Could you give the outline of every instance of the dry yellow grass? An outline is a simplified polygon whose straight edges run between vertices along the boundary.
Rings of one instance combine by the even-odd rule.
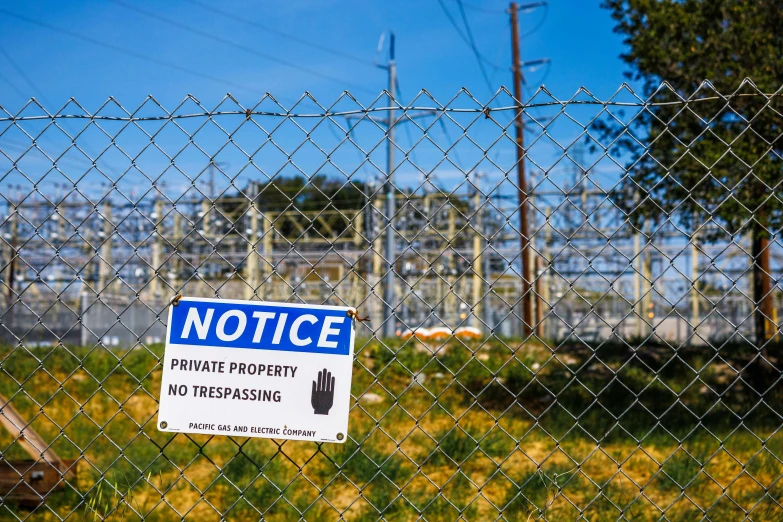
[[[122,369],[111,354],[85,355],[80,365],[57,353],[46,357],[42,367],[28,356],[4,358],[3,370],[12,377],[0,385],[17,407],[64,458],[82,458],[77,480],[65,490],[49,495],[45,506],[32,513],[9,505],[1,508],[32,520],[57,520],[75,510],[78,519],[137,520],[172,520],[187,515],[187,520],[248,520],[294,520],[302,516],[308,520],[376,520],[381,512],[388,520],[456,520],[492,520],[502,515],[509,520],[548,519],[627,520],[690,519],[706,515],[712,520],[741,520],[747,512],[754,521],[780,520],[783,489],[780,485],[783,436],[747,428],[715,436],[700,428],[682,442],[657,430],[636,441],[626,433],[598,440],[587,432],[594,420],[552,422],[550,414],[562,404],[533,397],[509,402],[500,388],[490,393],[477,381],[485,372],[472,356],[454,363],[462,345],[435,350],[437,357],[412,348],[410,358],[383,356],[383,352],[360,353],[363,366],[355,369],[354,396],[375,393],[373,401],[358,401],[351,414],[349,442],[343,445],[221,437],[173,435],[158,432],[154,426],[160,373],[154,355],[142,352],[123,354]],[[552,354],[538,346],[507,352],[482,348],[475,352],[489,354],[481,363],[496,366],[506,386],[533,386],[551,371],[562,373],[562,363],[547,366]],[[527,382],[503,372],[514,352],[529,368],[537,361],[541,368]],[[8,459],[25,456],[7,434],[0,432],[0,446]],[[420,383],[412,377],[423,369],[426,379]]]

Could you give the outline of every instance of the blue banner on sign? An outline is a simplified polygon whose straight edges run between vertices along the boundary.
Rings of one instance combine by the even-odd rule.
[[[232,348],[256,349],[343,355],[348,355],[350,351],[352,320],[343,310],[316,308],[277,306],[272,304],[262,304],[213,301],[198,301],[182,298],[177,306],[172,307],[171,320],[169,326],[169,343]]]

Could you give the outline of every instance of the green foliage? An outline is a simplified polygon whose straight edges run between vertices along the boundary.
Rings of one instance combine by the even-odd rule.
[[[278,177],[270,181],[258,184],[257,191],[259,198],[259,209],[263,212],[270,212],[296,209],[304,212],[309,211],[321,211],[331,209],[359,209],[364,207],[366,203],[366,198],[370,196],[362,182],[348,181],[344,179],[332,178],[322,175],[317,175],[311,178],[307,178],[303,176],[283,177]]]
[[[572,503],[590,507],[584,518],[616,521],[619,507],[635,520],[657,520],[656,510],[638,501],[639,492],[604,454],[608,454],[660,504],[684,491],[705,510],[714,503],[705,474],[731,482],[742,467],[764,484],[778,484],[783,443],[777,427],[783,401],[783,381],[764,392],[764,405],[748,382],[748,364],[757,351],[748,343],[726,343],[719,348],[685,347],[674,353],[668,346],[648,344],[636,351],[623,344],[565,344],[554,351],[537,344],[500,340],[463,342],[454,339],[439,343],[359,341],[352,388],[356,402],[351,414],[348,440],[343,445],[160,433],[155,427],[162,346],[119,351],[68,347],[0,350],[0,389],[64,459],[82,457],[78,480],[47,498],[46,507],[63,519],[75,509],[87,519],[166,520],[179,517],[166,502],[198,519],[219,512],[228,520],[291,518],[364,520],[416,520],[495,519],[501,514],[508,520],[575,519]],[[8,458],[24,458],[8,434],[0,434],[0,446]],[[729,495],[755,502],[757,490],[736,488]],[[6,504],[0,514],[25,518],[25,510]],[[758,520],[775,520],[778,514],[773,505]],[[770,485],[770,494],[781,495],[781,487]],[[731,519],[730,513],[715,514],[715,519]],[[368,393],[377,394],[372,402],[362,398]]]
[[[246,196],[255,200],[258,210],[263,213],[272,213],[294,211],[309,215],[312,220],[315,215],[322,215],[331,211],[344,212],[350,210],[358,210],[364,208],[372,194],[362,181],[349,181],[344,178],[336,178],[320,174],[309,178],[300,175],[288,177],[280,176],[266,182],[254,184],[244,189]],[[217,200],[216,204],[225,215],[245,213],[248,202],[243,198],[238,198],[231,195]],[[328,227],[314,220],[309,226],[316,232],[326,235],[343,233],[349,226],[349,219],[337,219]],[[283,220],[276,224],[276,229],[285,237],[300,235],[303,231],[289,221]],[[235,230],[229,233],[240,233]]]
[[[621,56],[630,67],[629,78],[643,83],[644,93],[655,105],[646,106],[629,125],[629,132],[623,133],[617,121],[606,121],[599,125],[606,137],[620,138],[610,152],[626,160],[630,171],[613,198],[639,228],[646,222],[671,219],[692,231],[713,219],[731,234],[745,233],[751,227],[755,236],[764,237],[783,226],[783,201],[770,195],[780,194],[781,148],[780,135],[783,130],[782,97],[759,95],[777,93],[783,83],[783,62],[780,51],[783,45],[783,0],[683,0],[606,0],[602,6],[610,10],[616,23],[615,32],[622,34],[629,49]],[[696,99],[686,108],[680,101],[691,96]],[[718,228],[715,235],[727,240],[727,234]],[[672,87],[660,87],[663,80]],[[709,80],[710,85],[702,86],[702,80]],[[747,77],[754,83],[741,83]]]
[[[783,35],[780,30],[783,25],[783,3],[779,0],[756,0],[752,2],[741,0],[605,0],[603,6],[611,11],[612,18],[616,21],[615,32],[624,35],[628,51],[620,56],[634,69],[627,75],[634,80],[642,80],[648,93],[654,91],[661,80],[668,81],[678,90],[695,90],[703,79],[710,79],[717,89],[726,91],[736,88],[744,77],[752,77],[759,87],[774,90],[780,88],[783,71],[780,50],[783,45]]]
[[[110,479],[102,476],[86,497],[84,506],[86,515],[85,519],[98,520],[105,520],[109,517],[113,517],[123,521],[127,519],[137,519],[139,514],[147,513],[148,509],[144,501],[140,502],[137,497],[135,487],[140,483],[139,479],[133,485],[125,475],[119,476],[115,471]],[[150,481],[152,477],[150,472],[146,477],[146,482]]]

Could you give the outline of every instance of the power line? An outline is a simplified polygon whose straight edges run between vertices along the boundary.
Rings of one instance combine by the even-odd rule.
[[[111,0],[112,2],[125,8],[163,23],[165,23],[180,29],[217,42],[243,51],[279,64],[332,82],[343,86],[347,85],[355,87],[354,89],[363,91],[374,95],[376,92],[356,84],[351,84],[346,82],[341,78],[336,77],[308,68],[300,66],[294,63],[277,57],[273,55],[261,52],[256,49],[190,26],[169,18],[167,18],[127,3],[121,0]]]
[[[492,14],[501,14],[505,12],[505,9],[499,8],[497,9],[489,8],[485,6],[468,2],[464,2],[465,7],[475,11]]]
[[[4,55],[5,57],[14,69],[25,82],[36,92],[43,102],[53,108],[54,106],[44,95],[42,91],[36,86],[30,78],[1,44],[0,47],[0,54]],[[27,97],[22,94],[23,99]]]
[[[409,127],[409,125],[402,125],[409,143],[409,149],[406,153],[406,157],[410,157],[413,161],[413,165],[418,168],[419,162],[416,154],[413,137]],[[401,101],[403,97],[399,82],[398,76],[395,76],[395,87],[397,96]],[[409,120],[412,124],[413,120],[408,117],[406,110],[403,110],[403,116]],[[398,120],[402,123],[402,117]]]
[[[495,68],[495,75],[501,68],[484,57],[477,48],[467,16],[464,9],[463,0],[456,0],[458,5],[467,34],[463,34],[458,25],[444,4],[443,0],[438,0],[439,4],[449,20],[451,24],[457,31],[463,40],[471,49],[478,63],[480,71],[491,96],[495,91],[492,85],[492,81],[489,76],[484,66],[485,63]],[[449,140],[447,128],[442,120],[439,120],[444,132]],[[455,150],[455,158],[459,163],[460,159]],[[499,153],[499,148],[495,155],[496,160]],[[480,128],[479,135],[484,128]]]
[[[250,86],[245,85],[223,78],[210,75],[197,70],[188,68],[150,56],[130,50],[75,32],[65,29],[22,15],[0,8],[0,13],[13,18],[24,21],[30,24],[34,25],[90,43],[94,45],[112,50],[119,53],[175,70],[217,83],[228,86],[241,89],[258,94],[265,95],[266,93]]]
[[[184,0],[211,12],[215,13],[235,21],[276,35],[339,57],[350,60],[375,69],[375,65],[370,61],[358,56],[322,45],[279,30],[274,28],[242,17],[196,0]]]
[[[38,96],[43,102],[54,110],[56,107],[44,94],[25,72],[22,67],[18,65],[11,54],[0,44],[0,54],[4,55],[13,68]],[[90,144],[86,141],[81,144],[81,148],[94,156],[98,156]],[[62,122],[62,127],[54,126],[64,132],[67,131],[74,132],[67,126],[66,122]],[[109,172],[117,174],[115,169],[108,166],[104,168]],[[44,135],[44,138],[53,143],[54,141],[51,135]],[[18,92],[25,101],[27,97],[17,89],[17,94]]]
[[[535,6],[534,8],[540,7],[544,7],[544,12],[541,19],[538,24],[531,29],[525,33],[521,34],[520,37],[522,39],[526,38],[537,32],[544,24],[548,18],[549,10],[549,3],[545,3]]]
[[[451,14],[443,1],[444,0],[438,0],[439,5],[449,21],[463,41],[473,49],[475,45],[471,43],[471,39],[465,34]],[[479,60],[496,69],[500,69],[502,68],[485,57],[475,49],[474,52]]]
[[[478,62],[480,70],[490,92],[491,93],[494,91],[492,84],[485,69],[481,54],[478,50],[471,30],[470,25],[463,6],[462,0],[457,0],[458,5],[460,12],[466,31],[471,49]]]
[[[0,13],[52,31],[127,55],[162,66],[167,67],[218,83],[232,86],[263,95],[266,93],[244,85],[219,78],[155,58],[150,57],[86,36],[64,29],[0,8]],[[37,92],[42,101],[54,109],[55,105],[48,101],[42,92],[2,46],[0,46],[0,53],[4,55],[12,66],[32,89]],[[23,100],[27,98],[20,89],[3,76],[6,80]],[[90,154],[96,155],[89,143],[85,141],[80,146]],[[117,174],[116,170],[109,165],[102,167],[108,172]],[[47,139],[52,138],[47,135]]]
[[[18,153],[26,154],[31,151],[36,151],[48,156],[44,150],[37,145],[29,145],[22,143],[4,137],[0,139],[0,153],[5,154],[5,150],[14,150]],[[94,167],[93,163],[89,160],[78,157],[60,157],[53,160],[57,166],[64,165],[88,171]],[[33,160],[48,163],[48,160],[38,157]],[[99,169],[106,169],[105,165]],[[85,161],[85,163],[80,163],[80,161]]]
[[[9,85],[14,92],[20,96],[24,101],[27,97],[16,84],[12,82],[10,78],[6,77],[0,70],[0,80],[2,80]]]

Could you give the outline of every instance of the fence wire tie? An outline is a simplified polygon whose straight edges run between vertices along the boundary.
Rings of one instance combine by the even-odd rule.
[[[348,308],[346,312],[346,315],[351,318],[356,320],[358,322],[370,322],[370,316],[361,317],[358,312],[359,311],[355,308]]]
[[[180,294],[176,294],[178,295],[173,296],[171,300],[170,301],[170,305],[173,306],[178,306],[178,305],[180,301],[183,296]]]

